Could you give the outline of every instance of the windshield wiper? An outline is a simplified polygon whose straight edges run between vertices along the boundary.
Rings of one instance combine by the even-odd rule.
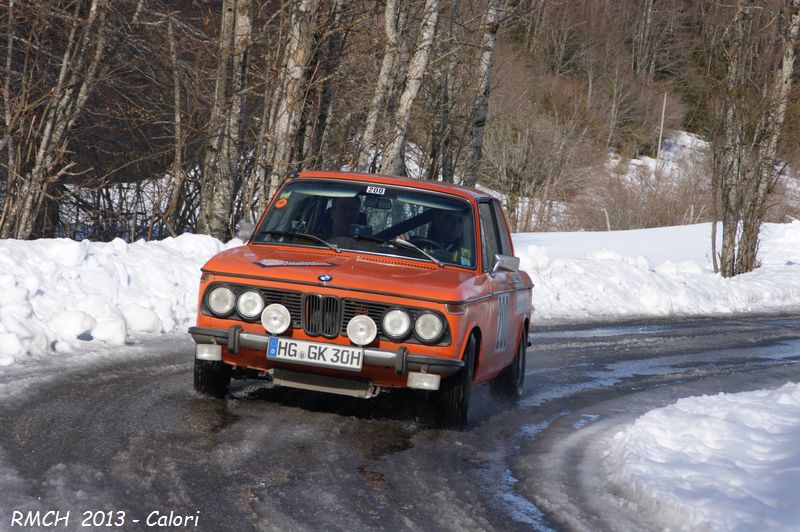
[[[388,239],[383,239],[366,235],[358,235],[353,238],[358,240],[361,239],[386,244],[391,244],[397,247],[409,249],[416,251],[424,256],[436,264],[441,268],[445,265],[438,259],[412,243],[398,238]]]
[[[332,250],[338,253],[341,251],[337,245],[328,242],[321,238],[311,234],[296,232],[272,230],[267,230],[260,233],[263,235],[272,235],[304,238],[310,240],[323,244]]]

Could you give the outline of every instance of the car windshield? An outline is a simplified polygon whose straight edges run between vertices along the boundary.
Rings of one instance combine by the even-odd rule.
[[[301,246],[328,247],[339,250],[351,250],[431,261],[471,268],[475,267],[475,228],[472,209],[468,201],[451,195],[379,184],[302,179],[289,182],[281,191],[255,234],[253,242],[259,244],[277,243]]]

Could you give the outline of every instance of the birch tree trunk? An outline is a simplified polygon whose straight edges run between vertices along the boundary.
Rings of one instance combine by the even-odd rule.
[[[651,81],[654,73],[655,53],[655,43],[653,39],[653,0],[644,0],[643,8],[640,14],[641,18],[637,22],[637,29],[633,41],[633,70],[640,76],[648,81]]]
[[[319,91],[319,95],[314,126],[309,136],[308,154],[314,166],[320,166],[329,131],[329,120],[332,111],[335,91],[333,81],[336,69],[340,61],[343,49],[343,33],[341,27],[343,8],[343,0],[334,0],[329,18],[330,24],[333,29],[327,39],[321,70],[322,74],[322,85]]]
[[[483,43],[478,72],[479,80],[479,87],[478,94],[473,107],[471,122],[469,133],[470,141],[467,157],[464,180],[464,186],[475,186],[478,180],[483,147],[484,130],[488,113],[488,102],[492,86],[492,68],[499,24],[499,14],[500,4],[499,0],[489,0],[483,22],[484,28]]]
[[[240,132],[244,99],[243,91],[246,79],[247,63],[246,54],[251,38],[251,0],[224,0],[214,101],[208,127],[209,135],[203,163],[203,180],[197,230],[223,240],[230,234],[230,220],[234,194],[234,184],[237,179],[241,138]]]
[[[726,83],[727,98],[725,102],[724,133],[722,152],[719,156],[720,165],[714,165],[719,177],[715,178],[719,188],[719,195],[721,203],[722,241],[720,260],[720,271],[724,278],[735,275],[736,234],[738,227],[738,216],[741,201],[740,196],[743,168],[743,127],[739,120],[740,108],[736,96],[740,89],[743,66],[742,65],[744,49],[744,29],[749,17],[749,6],[743,6],[740,1],[732,29],[733,36],[730,46]]]
[[[306,84],[306,67],[313,52],[312,47],[314,28],[314,21],[313,17],[318,5],[318,0],[302,0],[293,13],[288,43],[285,53],[286,59],[282,73],[281,88],[276,111],[273,132],[273,150],[271,158],[271,169],[270,190],[260,198],[263,207],[288,173],[294,161],[292,152],[298,132],[304,104]]]
[[[13,131],[13,125],[11,85],[11,71],[14,36],[14,0],[9,0],[7,25],[5,73],[2,91],[4,128],[1,142],[7,153],[6,164],[6,180],[3,207],[0,213],[0,237],[3,236],[6,219],[12,205],[10,197],[18,177],[18,173],[15,141]]]
[[[454,131],[451,115],[455,91],[453,87],[458,58],[458,51],[460,47],[457,41],[456,28],[460,21],[460,0],[453,1],[448,23],[447,38],[446,43],[438,43],[443,49],[449,49],[449,58],[442,68],[438,102],[437,101],[438,118],[436,126],[432,134],[431,145],[429,156],[430,163],[427,172],[426,178],[430,180],[436,180],[440,177],[446,182],[454,183],[453,139]]]
[[[365,172],[374,171],[373,167],[377,148],[375,144],[375,134],[379,117],[383,109],[398,61],[398,48],[399,38],[398,34],[399,8],[398,0],[387,0],[384,17],[384,28],[386,35],[386,41],[383,58],[374,94],[372,98],[361,139],[357,165],[357,170]]]
[[[752,271],[757,265],[758,236],[766,207],[767,197],[775,182],[775,171],[778,161],[778,143],[782,134],[789,96],[791,90],[795,56],[794,49],[797,44],[800,25],[800,0],[790,0],[788,12],[783,15],[786,21],[784,32],[781,36],[782,59],[780,68],[775,74],[768,94],[765,118],[762,131],[758,132],[759,141],[756,148],[758,160],[756,171],[742,219],[742,234],[739,242],[736,269],[737,274]]]
[[[167,229],[172,235],[176,236],[176,224],[178,213],[178,205],[181,197],[185,175],[183,169],[182,157],[183,141],[181,107],[181,93],[179,68],[177,58],[177,51],[172,16],[171,13],[168,17],[168,44],[172,69],[173,87],[173,102],[174,112],[173,117],[174,139],[174,151],[172,167],[173,182],[171,195],[164,216]]]
[[[249,188],[243,199],[243,210],[242,215],[244,219],[254,221],[266,205],[266,201],[269,197],[271,173],[271,144],[269,137],[275,117],[276,102],[280,95],[280,80],[275,79],[279,77],[267,69],[264,79],[263,104],[261,118],[256,140],[256,144],[252,172],[249,182]],[[278,66],[279,72],[283,71],[285,50],[278,48],[275,54],[275,62]],[[283,24],[279,27],[283,30]]]
[[[748,0],[739,2],[731,29],[731,39],[726,45],[728,60],[722,142],[715,150],[714,184],[721,203],[722,239],[720,271],[724,278],[753,270],[757,265],[758,234],[766,208],[767,195],[775,183],[778,146],[782,133],[794,69],[794,48],[797,44],[800,21],[800,0],[792,0],[786,3],[776,17],[763,17],[760,25],[771,25],[778,30],[773,42],[766,41],[767,50],[780,51],[780,67],[774,72],[755,69],[772,62],[755,55],[755,37],[766,30],[753,23],[755,10],[763,8]],[[756,87],[752,81],[762,79]],[[752,139],[745,142],[745,135]]]
[[[426,0],[422,22],[422,28],[418,39],[417,46],[408,69],[406,76],[404,89],[400,97],[399,103],[390,127],[391,141],[383,155],[381,167],[381,172],[386,174],[405,175],[404,149],[408,125],[413,104],[417,96],[428,63],[428,59],[435,35],[439,12],[439,0]]]

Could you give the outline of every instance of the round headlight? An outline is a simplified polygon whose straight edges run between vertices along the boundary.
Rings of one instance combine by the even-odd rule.
[[[347,329],[347,334],[350,340],[355,344],[361,346],[366,345],[373,341],[377,334],[377,327],[374,321],[369,316],[363,315],[357,315],[348,322]]]
[[[385,334],[391,338],[396,339],[404,337],[409,331],[411,327],[411,319],[407,312],[399,309],[393,309],[385,314],[382,321],[382,327]]]
[[[291,323],[291,316],[287,308],[280,304],[274,303],[267,306],[263,311],[261,315],[261,323],[268,332],[275,335],[280,334],[286,330]]]
[[[236,306],[239,314],[246,318],[255,318],[260,315],[264,308],[264,302],[262,296],[257,292],[253,290],[248,290],[241,293],[238,298]]]
[[[444,330],[444,325],[440,317],[430,312],[426,312],[419,315],[416,319],[414,327],[415,333],[423,342],[435,342],[440,338]]]
[[[210,310],[217,315],[227,315],[233,310],[236,298],[234,293],[231,288],[223,285],[214,287],[208,294],[207,299],[207,303]]]

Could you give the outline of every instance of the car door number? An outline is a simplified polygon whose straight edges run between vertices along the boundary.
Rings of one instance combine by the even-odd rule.
[[[505,293],[498,296],[497,301],[498,305],[497,310],[497,330],[495,352],[501,352],[506,350],[508,344],[509,328],[509,315],[510,311],[509,298],[509,293]]]

